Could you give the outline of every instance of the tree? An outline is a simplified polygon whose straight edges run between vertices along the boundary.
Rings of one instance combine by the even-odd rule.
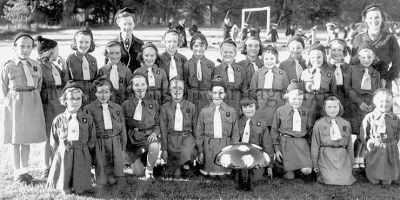
[[[62,26],[64,27],[68,27],[73,25],[74,23],[73,18],[72,18],[74,13],[76,0],[63,0],[63,4],[62,21]]]
[[[5,18],[11,22],[11,24],[16,25],[18,30],[18,27],[23,24],[28,25],[27,28],[30,29],[30,24],[33,20],[35,13],[37,5],[37,1],[31,2],[30,2],[23,0],[9,0],[5,6],[4,7],[3,11],[5,15]]]

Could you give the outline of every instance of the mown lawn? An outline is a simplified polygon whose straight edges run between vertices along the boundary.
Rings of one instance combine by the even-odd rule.
[[[306,182],[300,178],[293,181],[289,181],[279,178],[274,178],[272,181],[267,179],[257,182],[253,187],[253,191],[247,192],[237,190],[237,183],[230,179],[216,180],[195,176],[189,180],[185,180],[163,179],[159,178],[152,182],[148,181],[143,181],[131,176],[126,176],[126,185],[118,185],[107,187],[103,190],[103,194],[99,193],[87,194],[81,196],[73,195],[63,196],[60,192],[51,190],[50,191],[45,188],[45,180],[40,179],[42,168],[43,170],[41,149],[43,145],[33,145],[31,152],[31,173],[36,179],[35,183],[30,186],[23,186],[14,182],[9,180],[11,172],[11,160],[9,157],[9,146],[0,146],[0,199],[27,199],[31,200],[42,199],[76,199],[80,200],[89,199],[189,199],[336,199],[400,199],[400,192],[399,183],[397,182],[390,186],[373,185],[367,182],[365,178],[358,173],[356,173],[357,182],[351,186],[329,186],[314,182]]]

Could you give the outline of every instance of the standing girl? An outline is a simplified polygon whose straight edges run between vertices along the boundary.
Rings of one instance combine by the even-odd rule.
[[[359,56],[360,64],[350,67],[349,74],[348,78],[345,83],[345,88],[348,92],[351,100],[350,107],[350,120],[354,137],[357,137],[360,133],[360,128],[361,122],[365,115],[373,110],[372,100],[374,92],[380,87],[380,73],[371,66],[374,61],[375,55],[371,49],[367,48],[362,48],[358,54]],[[355,142],[355,159],[354,168],[365,168],[364,161],[365,149],[362,148],[362,144],[359,137]]]
[[[15,36],[13,44],[13,48],[17,56],[12,60],[7,61],[0,71],[0,100],[2,104],[0,115],[0,129],[4,134],[4,144],[12,144],[14,148],[13,150],[14,166],[14,179],[19,182],[29,184],[33,177],[28,174],[28,163],[31,143],[38,143],[46,141],[45,122],[43,113],[42,102],[40,98],[40,92],[42,84],[42,71],[38,63],[29,58],[34,46],[34,39],[29,35],[24,33],[20,33]]]
[[[362,143],[367,147],[366,168],[366,175],[369,181],[374,184],[378,184],[381,183],[386,185],[390,185],[392,181],[398,179],[400,162],[399,157],[399,150],[397,146],[400,135],[400,119],[390,111],[392,104],[392,95],[390,91],[385,89],[377,89],[372,100],[376,108],[372,112],[367,114],[363,120],[360,132],[360,136]]]
[[[121,44],[116,41],[110,41],[106,46],[105,51],[105,55],[108,59],[108,63],[106,65],[99,69],[98,76],[100,77],[104,75],[110,80],[114,89],[114,95],[111,96],[111,101],[120,105],[126,100],[130,97],[131,93],[130,89],[128,89],[129,83],[132,78],[132,74],[130,70],[121,62],[121,58],[126,52],[122,48]]]
[[[309,109],[312,114],[312,125],[318,119],[322,116],[322,111],[323,101],[325,97],[332,94],[336,94],[336,85],[334,73],[327,66],[327,61],[324,48],[321,44],[317,43],[311,47],[308,53],[309,59],[308,69],[304,70],[300,78],[302,82],[302,86],[305,92],[305,97],[303,105]]]
[[[212,83],[213,85],[210,91],[210,96],[212,97],[212,101],[209,105],[202,109],[199,115],[196,127],[196,143],[199,154],[198,158],[201,163],[204,163],[204,169],[200,169],[200,172],[205,175],[216,176],[223,176],[231,173],[230,170],[219,166],[214,163],[215,157],[221,150],[223,148],[228,145],[233,144],[239,141],[239,133],[236,110],[224,103],[224,100],[226,92],[226,88],[220,77],[215,77]]]
[[[83,90],[84,94],[88,95],[88,99],[83,101],[84,106],[85,105],[95,100],[94,91],[92,91],[92,81],[96,78],[97,70],[97,63],[96,58],[89,54],[94,51],[95,47],[92,31],[89,28],[83,27],[75,33],[72,48],[75,52],[69,55],[67,59],[67,68],[69,76],[72,81],[76,82],[81,85]]]
[[[175,77],[181,77],[182,79],[183,73],[183,66],[187,59],[186,57],[178,52],[177,51],[178,48],[182,46],[182,38],[180,34],[177,30],[173,29],[167,31],[164,35],[162,40],[166,46],[166,48],[165,52],[160,55],[160,58],[162,62],[161,68],[164,69],[168,77],[168,81]],[[183,45],[187,45],[186,43]]]
[[[285,72],[277,67],[278,63],[278,51],[270,45],[263,49],[262,59],[264,63],[264,67],[259,70],[255,72],[251,81],[250,88],[250,93],[253,98],[257,100],[259,108],[259,112],[263,113],[264,119],[266,123],[269,128],[271,127],[273,118],[277,108],[284,105],[284,101],[283,96],[289,83],[289,81],[286,72]]]
[[[313,130],[311,148],[311,155],[313,163],[313,168],[315,172],[319,174],[318,179],[319,182],[332,185],[350,185],[354,183],[355,179],[352,174],[352,167],[354,160],[353,148],[351,136],[351,128],[350,123],[341,117],[340,116],[343,112],[343,108],[338,97],[334,96],[330,96],[325,99],[323,109],[324,116],[315,123]]]
[[[46,142],[44,156],[45,154],[45,164],[46,168],[43,177],[47,178],[51,164],[52,157],[49,143],[50,137],[50,129],[53,121],[56,116],[64,111],[65,107],[60,104],[59,98],[62,93],[62,89],[65,85],[69,78],[67,72],[65,63],[59,56],[57,43],[56,41],[39,36],[37,37],[38,43],[37,49],[39,57],[39,63],[42,70],[43,78],[41,91],[40,93],[43,105],[44,116],[46,125],[46,133],[48,138]]]
[[[54,154],[54,157],[47,181],[47,187],[60,190],[65,194],[69,194],[73,192],[79,194],[87,190],[92,189],[91,174],[91,166],[92,164],[90,151],[94,149],[96,137],[96,129],[92,117],[81,109],[82,101],[84,95],[79,84],[75,82],[69,81],[63,89],[63,93],[60,99],[62,105],[66,105],[66,110],[55,118],[51,127],[50,140],[50,144]]]
[[[335,78],[335,82],[337,87],[337,91],[336,95],[340,100],[344,108],[344,112],[343,115],[346,119],[347,118],[350,110],[349,105],[350,100],[348,96],[348,92],[349,91],[345,90],[344,84],[344,80],[346,80],[349,75],[348,71],[349,71],[350,66],[349,64],[345,62],[344,58],[348,53],[347,46],[346,42],[342,39],[338,38],[332,40],[329,44],[329,61],[328,68],[329,68],[334,72]]]
[[[247,89],[248,87],[246,79],[246,73],[243,67],[235,62],[235,59],[237,51],[236,47],[237,47],[235,42],[229,39],[225,41],[220,45],[220,54],[222,57],[222,63],[214,69],[214,76],[220,76],[222,81],[226,86],[226,96],[224,100],[227,104],[235,109],[237,113],[240,113],[241,111],[239,103],[240,99],[249,95]]]
[[[260,69],[263,65],[263,61],[258,57],[262,54],[262,44],[260,38],[252,36],[249,36],[244,42],[243,48],[241,52],[242,54],[246,55],[246,59],[239,62],[237,63],[242,66],[243,66],[246,72],[246,75],[247,87],[249,87],[252,78],[254,73]]]
[[[85,107],[85,111],[93,118],[96,129],[96,155],[94,159],[96,160],[96,182],[100,190],[101,190],[106,183],[110,184],[114,184],[117,180],[121,181],[121,177],[124,177],[123,168],[123,153],[125,149],[127,138],[125,124],[125,120],[123,115],[121,106],[111,101],[110,100],[113,88],[110,80],[105,77],[99,77],[94,83],[97,99]]]
[[[193,51],[193,56],[185,63],[183,67],[185,84],[187,88],[187,100],[191,101],[196,106],[197,114],[206,106],[211,102],[211,98],[208,91],[209,91],[212,85],[213,72],[216,65],[210,60],[206,58],[204,54],[208,46],[208,43],[205,36],[200,33],[193,36],[190,42],[190,47]]]
[[[153,43],[149,42],[142,46],[142,52],[138,54],[138,59],[141,63],[141,68],[136,69],[135,73],[143,74],[147,77],[148,83],[148,87],[146,95],[149,99],[156,100],[159,106],[170,99],[170,97],[168,94],[168,80],[166,72],[157,65],[161,62],[160,61],[157,48]]]

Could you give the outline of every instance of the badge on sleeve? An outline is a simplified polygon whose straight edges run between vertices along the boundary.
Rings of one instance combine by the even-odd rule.
[[[207,64],[208,68],[212,68],[213,67],[209,64]]]
[[[121,77],[119,80],[120,83],[123,83],[124,81],[123,77],[122,79]]]
[[[282,73],[282,71],[279,71],[280,76]]]
[[[261,122],[257,122],[257,126],[260,127],[261,126]]]
[[[347,129],[347,127],[345,126],[343,126],[343,131],[346,131]]]
[[[152,109],[153,107],[153,105],[151,104],[149,104],[149,108]]]
[[[326,75],[329,77],[331,77],[331,73],[330,72]]]
[[[157,74],[160,74],[160,70],[157,70]]]
[[[240,68],[237,68],[238,73],[240,70]]]
[[[226,112],[226,117],[230,117],[230,112]]]
[[[302,115],[305,116],[306,116],[306,112],[304,111],[302,111]]]
[[[36,73],[37,71],[38,70],[36,66],[33,66],[33,69]]]
[[[375,79],[376,75],[375,72],[374,74],[373,72],[372,75]]]
[[[82,122],[85,123],[87,123],[87,119],[86,118],[82,118]]]
[[[95,66],[95,61],[92,61],[92,66]]]
[[[120,111],[116,111],[117,115],[120,115]]]

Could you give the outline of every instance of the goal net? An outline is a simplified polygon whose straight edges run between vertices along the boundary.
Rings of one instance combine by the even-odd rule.
[[[247,23],[253,12],[264,11],[268,12],[267,13],[266,18],[266,34],[268,34],[270,30],[270,8],[268,5],[267,7],[255,8],[248,8],[242,9],[241,26],[242,30],[243,28],[245,23]]]

